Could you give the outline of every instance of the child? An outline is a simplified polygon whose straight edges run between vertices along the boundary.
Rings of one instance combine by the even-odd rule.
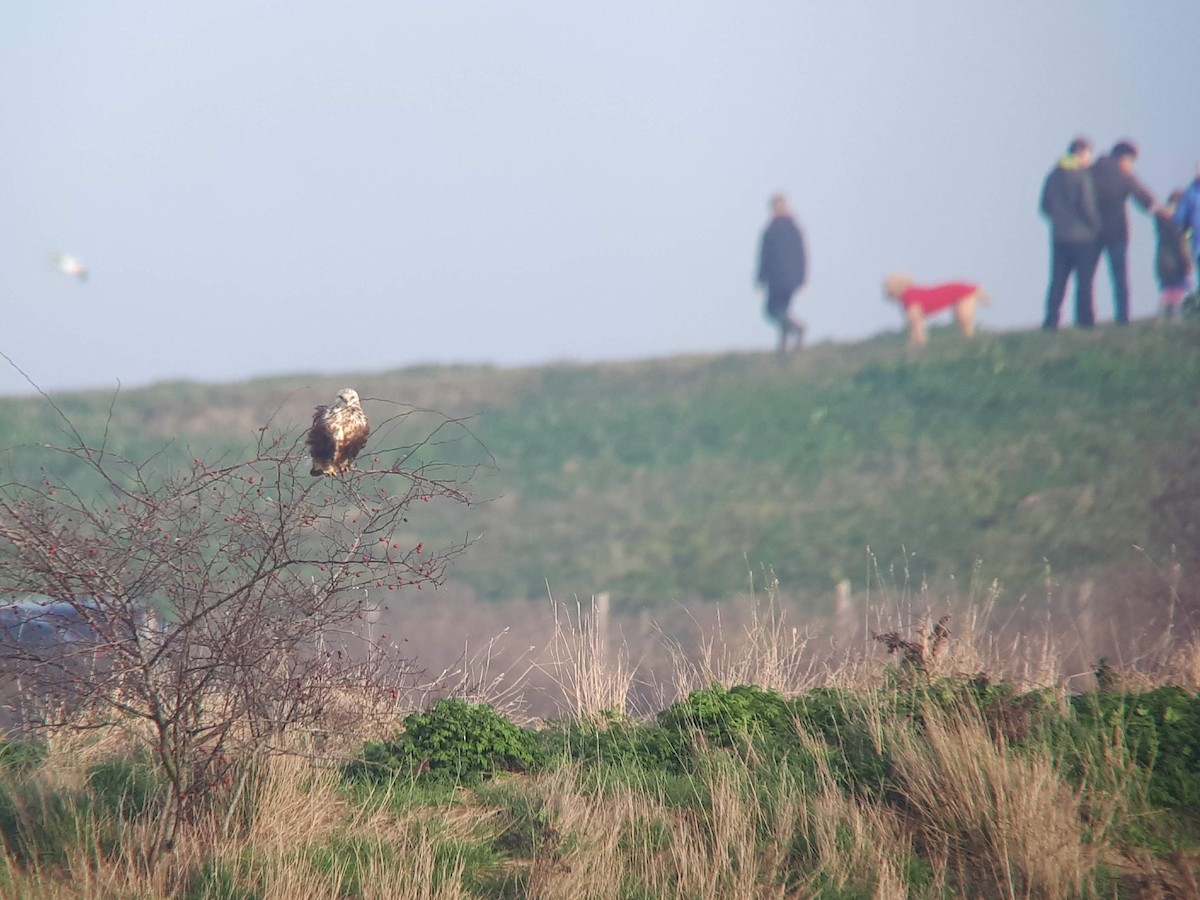
[[[978,285],[965,282],[954,282],[926,287],[917,287],[910,276],[902,273],[893,273],[884,280],[884,295],[901,303],[904,308],[909,332],[909,346],[922,348],[927,342],[925,320],[929,316],[953,306],[956,321],[964,336],[971,338],[974,333],[974,320],[977,303],[989,304],[989,300]]]
[[[1171,321],[1178,314],[1181,305],[1190,288],[1190,276],[1192,264],[1182,228],[1171,220],[1174,212],[1184,192],[1177,189],[1169,195],[1166,205],[1156,211],[1157,244],[1155,266],[1161,289],[1160,309],[1163,321]]]

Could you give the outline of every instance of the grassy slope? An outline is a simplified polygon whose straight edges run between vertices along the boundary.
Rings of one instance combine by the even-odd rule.
[[[745,588],[749,570],[772,569],[786,591],[826,593],[842,577],[864,585],[870,547],[884,570],[916,553],[915,573],[937,584],[971,577],[977,560],[986,579],[999,578],[1015,592],[1039,591],[1047,562],[1060,579],[1109,576],[1148,565],[1133,545],[1160,559],[1174,543],[1195,554],[1200,487],[1200,331],[1193,325],[1164,329],[1148,323],[1087,333],[986,335],[972,344],[939,330],[925,353],[912,358],[894,335],[851,346],[818,345],[780,365],[768,355],[689,357],[624,364],[529,369],[425,368],[370,375],[298,376],[231,385],[165,384],[120,395],[92,394],[54,398],[90,443],[101,441],[110,404],[109,447],[139,460],[175,440],[164,457],[238,453],[255,441],[260,425],[300,435],[315,402],[325,402],[343,382],[358,388],[375,423],[400,410],[391,400],[465,417],[495,464],[471,440],[439,445],[432,455],[463,463],[489,462],[476,483],[477,496],[496,499],[449,520],[433,509],[416,511],[412,525],[433,540],[483,532],[454,574],[486,597],[543,596],[547,582],[558,597],[609,590],[619,602],[641,605],[691,597],[724,598]],[[65,442],[60,424],[42,400],[0,399],[13,450],[0,456],[6,477],[35,478],[38,465],[67,470],[70,461],[28,445]],[[425,428],[433,420],[419,417],[393,427],[402,432]]]

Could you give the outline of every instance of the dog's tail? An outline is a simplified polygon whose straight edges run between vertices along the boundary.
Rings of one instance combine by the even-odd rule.
[[[975,297],[978,303],[982,305],[989,306],[991,305],[991,299],[990,297],[981,286],[977,286],[975,293]]]

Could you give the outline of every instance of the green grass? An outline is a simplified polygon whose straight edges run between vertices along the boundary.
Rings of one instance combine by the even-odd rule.
[[[302,433],[312,406],[342,382],[356,385],[376,425],[410,404],[465,418],[421,457],[481,467],[473,487],[482,503],[466,511],[416,510],[412,527],[433,542],[483,535],[451,574],[486,599],[544,597],[547,583],[558,597],[609,591],[626,609],[682,600],[727,598],[746,589],[746,573],[768,567],[791,594],[826,594],[843,577],[862,589],[874,571],[899,574],[914,554],[920,565],[911,575],[936,587],[970,579],[980,558],[987,582],[997,577],[1014,595],[1043,592],[1047,564],[1059,579],[1134,577],[1175,548],[1188,564],[1200,561],[1200,426],[1195,387],[1200,381],[1200,334],[1195,323],[1166,329],[1147,322],[1122,329],[986,335],[971,343],[939,330],[924,354],[910,355],[897,334],[854,345],[813,347],[780,365],[766,353],[678,358],[631,363],[515,369],[426,367],[372,375],[280,378],[233,385],[166,384],[120,394],[76,394],[55,399],[91,444],[107,436],[109,450],[142,460],[167,445],[164,460],[242,453],[266,424],[293,440]],[[62,423],[40,398],[0,399],[12,448],[0,461],[16,478],[38,479],[41,470],[78,476],[78,462],[37,446],[65,442]],[[372,454],[405,444],[437,421],[416,413],[371,442]]]

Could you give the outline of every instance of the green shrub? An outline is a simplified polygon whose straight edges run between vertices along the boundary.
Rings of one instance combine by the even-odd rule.
[[[575,762],[591,766],[611,766],[627,770],[634,769],[644,772],[668,772],[681,770],[681,762],[688,752],[678,731],[668,729],[657,723],[638,724],[617,715],[600,724],[574,720],[550,724],[539,732],[546,755],[563,756]]]
[[[1074,721],[1067,730],[1076,742],[1104,740],[1116,730],[1124,739],[1134,761],[1149,773],[1146,800],[1153,806],[1193,812],[1200,809],[1200,696],[1193,696],[1176,686],[1165,686],[1143,693],[1131,694],[1099,692],[1072,698]]]
[[[738,685],[728,690],[715,683],[709,688],[692,692],[688,697],[660,713],[656,719],[663,728],[685,734],[699,734],[712,746],[731,748],[744,746],[747,739],[765,735],[775,738],[794,734],[787,703],[777,692],[750,685]]]
[[[861,699],[845,691],[833,688],[817,688],[793,699],[788,706],[789,715],[797,725],[824,742],[829,749],[826,760],[831,772],[842,785],[861,793],[877,795],[891,776],[890,759],[878,748],[871,732],[867,708]]]
[[[345,773],[348,779],[378,783],[401,778],[473,783],[502,771],[529,771],[541,762],[541,753],[536,734],[507,721],[486,704],[472,704],[456,699],[442,699],[427,712],[413,714],[405,718],[405,730],[389,741],[367,743],[360,758],[346,766]]]

